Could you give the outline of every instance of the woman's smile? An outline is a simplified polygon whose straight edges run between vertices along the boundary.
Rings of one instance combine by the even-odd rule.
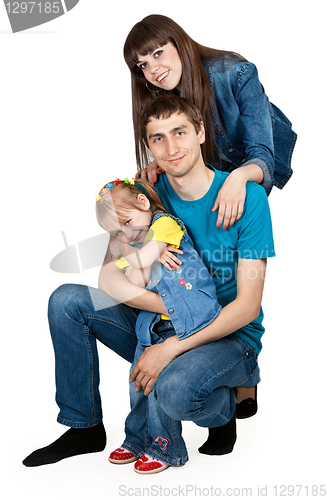
[[[166,71],[156,78],[156,81],[159,83],[164,83],[169,75],[170,71],[171,70],[168,70]]]

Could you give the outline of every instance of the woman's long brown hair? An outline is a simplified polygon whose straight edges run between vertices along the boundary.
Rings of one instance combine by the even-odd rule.
[[[205,120],[206,140],[202,147],[204,159],[207,163],[214,163],[215,136],[214,127],[214,115],[216,109],[208,77],[204,68],[205,60],[213,58],[225,58],[226,60],[245,61],[243,57],[236,53],[218,50],[203,46],[194,41],[178,24],[168,17],[160,15],[149,15],[134,26],[126,39],[124,47],[124,58],[131,72],[133,118],[137,164],[139,170],[149,163],[147,151],[142,141],[139,124],[139,118],[146,103],[159,95],[167,93],[178,93],[175,89],[169,92],[156,87],[150,91],[146,87],[146,80],[141,69],[137,67],[138,55],[145,56],[158,48],[170,42],[176,47],[182,64],[182,75],[180,83],[180,96],[188,99],[197,106]]]

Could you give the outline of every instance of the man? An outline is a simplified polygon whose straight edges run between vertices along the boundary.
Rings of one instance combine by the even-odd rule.
[[[144,142],[157,164],[166,173],[160,177],[156,187],[169,212],[181,218],[185,224],[216,285],[218,299],[223,308],[220,314],[209,326],[181,341],[175,336],[146,349],[132,373],[129,381],[136,381],[135,388],[149,394],[152,390],[156,391],[157,402],[170,417],[177,420],[190,420],[201,426],[209,428],[209,438],[198,451],[208,454],[224,454],[232,451],[236,438],[234,386],[251,387],[259,382],[257,356],[261,349],[262,323],[263,316],[261,304],[267,258],[274,255],[271,221],[267,197],[263,188],[248,182],[243,214],[234,225],[226,229],[216,227],[216,213],[211,211],[218,192],[228,174],[217,171],[204,164],[200,147],[205,140],[204,126],[198,110],[184,99],[171,95],[157,98],[145,108],[140,120]],[[112,261],[102,266],[99,281],[100,290],[91,290],[81,285],[64,285],[54,292],[49,302],[49,323],[56,356],[56,400],[61,410],[57,420],[70,428],[63,436],[47,447],[33,453],[22,463],[32,466],[56,462],[69,456],[103,450],[107,441],[103,425],[99,389],[99,371],[96,344],[97,339],[131,362],[136,344],[134,327],[139,308],[163,314],[170,314],[158,294],[134,286]]]

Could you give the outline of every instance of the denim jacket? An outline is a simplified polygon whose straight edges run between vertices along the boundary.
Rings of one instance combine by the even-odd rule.
[[[265,174],[262,184],[268,195],[274,185],[281,190],[292,175],[291,158],[297,136],[291,128],[291,123],[283,113],[274,105],[270,103],[258,78],[256,66],[249,62],[241,61],[239,57],[236,55],[231,58],[219,58],[207,60],[205,67],[213,94],[217,111],[214,110],[215,122],[215,141],[219,150],[214,153],[221,170],[226,170],[227,160],[237,167],[254,163],[259,165]]]
[[[184,253],[178,257],[182,262],[178,269],[171,271],[158,262],[153,263],[150,281],[147,288],[160,294],[179,340],[183,339],[203,328],[212,322],[222,309],[217,300],[216,289],[208,271],[195,249],[192,241],[182,221],[174,216],[166,214],[157,214],[153,219],[152,224],[160,217],[169,216],[178,222],[185,231],[180,243],[180,248]],[[138,340],[142,345],[151,345],[151,334],[153,326],[161,319],[161,314],[145,311],[141,311],[138,316],[136,326],[136,332]]]

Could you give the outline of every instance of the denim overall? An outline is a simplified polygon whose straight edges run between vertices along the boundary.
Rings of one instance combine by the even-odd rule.
[[[179,248],[184,252],[179,256],[182,263],[177,270],[170,271],[164,266],[157,262],[153,266],[148,288],[160,294],[171,320],[162,320],[160,314],[145,311],[141,311],[137,319],[136,328],[138,343],[131,372],[137,363],[146,346],[162,342],[176,334],[180,340],[200,330],[213,321],[222,309],[217,300],[215,286],[206,267],[197,253],[184,225],[181,220],[173,216],[169,216],[178,222],[185,232],[181,240]],[[138,392],[135,391],[135,381],[130,386],[130,397],[131,411],[126,420],[125,425],[126,438],[122,446],[138,456],[146,453],[174,466],[183,465],[188,459],[186,447],[181,434],[182,429],[180,421],[170,418],[162,409],[156,400],[156,391],[152,390],[149,395],[145,396],[142,389]],[[153,219],[152,224],[161,217],[166,217],[168,214],[157,214]]]
[[[179,257],[182,262],[178,269],[170,271],[158,262],[153,263],[150,281],[147,288],[160,294],[179,340],[186,338],[211,323],[222,309],[217,300],[216,289],[208,270],[196,250],[183,222],[175,216],[168,216],[177,221],[184,231],[179,247],[184,253]],[[142,345],[147,346],[152,345],[151,334],[154,327],[162,315],[147,311],[141,311],[138,317],[136,325],[136,332],[138,340]],[[156,214],[153,219],[152,224],[161,217],[167,217],[167,214]]]

